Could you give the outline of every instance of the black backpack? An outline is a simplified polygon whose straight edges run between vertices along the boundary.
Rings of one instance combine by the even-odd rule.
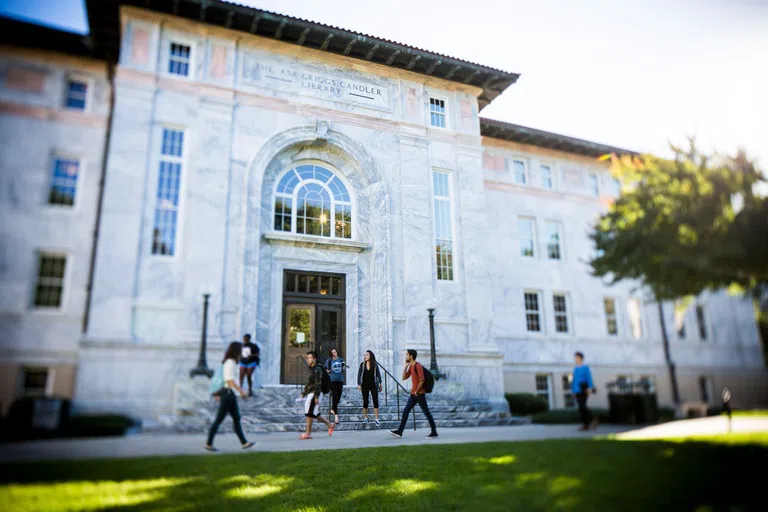
[[[429,370],[422,365],[422,368],[424,376],[424,381],[423,388],[426,393],[432,393],[434,386],[434,377]]]
[[[324,370],[322,372],[321,390],[323,394],[328,394],[330,391],[330,383],[331,383],[329,374]]]

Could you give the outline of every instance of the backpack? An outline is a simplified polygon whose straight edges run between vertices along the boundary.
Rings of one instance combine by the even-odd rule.
[[[322,373],[321,390],[323,394],[328,394],[330,391],[330,385],[331,383],[329,374],[325,371],[322,371]]]
[[[223,365],[219,365],[216,369],[212,378],[209,385],[209,393],[212,395],[218,395],[225,386],[223,375]]]
[[[434,377],[429,370],[422,365],[422,368],[424,376],[424,381],[423,388],[426,393],[432,393],[434,386]]]

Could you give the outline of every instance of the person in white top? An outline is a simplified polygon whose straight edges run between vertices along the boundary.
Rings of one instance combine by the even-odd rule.
[[[243,449],[249,449],[257,443],[247,441],[242,430],[240,419],[241,419],[235,391],[243,398],[247,397],[244,391],[238,386],[236,379],[237,361],[240,355],[241,344],[235,341],[230,344],[224,356],[222,363],[222,375],[224,383],[224,387],[214,395],[216,400],[219,401],[219,408],[215,419],[210,428],[205,449],[213,452],[217,451],[213,446],[213,440],[219,426],[227,414],[231,415],[233,420],[233,428],[241,443]]]

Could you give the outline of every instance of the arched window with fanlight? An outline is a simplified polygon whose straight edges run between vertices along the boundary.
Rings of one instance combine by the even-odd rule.
[[[279,179],[275,195],[274,208],[274,229],[278,231],[331,238],[352,239],[352,205],[350,196],[346,186],[334,172],[320,165],[307,163],[299,165],[289,170]]]

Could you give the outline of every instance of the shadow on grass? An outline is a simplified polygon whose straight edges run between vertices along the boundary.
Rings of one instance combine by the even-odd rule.
[[[673,510],[677,511],[756,510],[765,505],[764,471],[768,462],[767,447],[754,445],[729,446],[704,442],[627,442],[608,440],[553,440],[543,441],[279,453],[14,464],[2,465],[0,500],[14,510],[164,510],[177,511],[225,509],[230,510],[314,510],[318,511],[389,510],[590,510]]]

